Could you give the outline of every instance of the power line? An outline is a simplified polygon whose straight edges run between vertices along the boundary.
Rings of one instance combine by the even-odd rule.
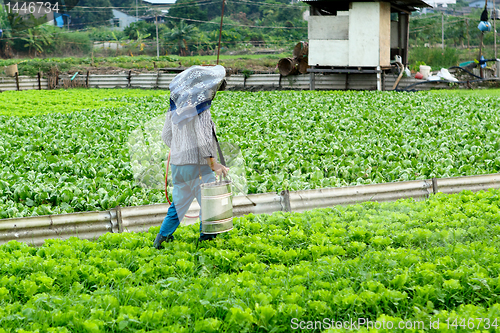
[[[103,7],[85,6],[75,6],[71,8],[75,8],[90,9],[135,9],[135,5],[134,7],[123,7],[107,6]],[[139,6],[139,8],[149,9],[151,7],[145,6]]]
[[[225,26],[230,26],[246,28],[271,29],[302,29],[304,30],[308,27],[294,27],[272,26],[244,25],[240,24],[224,23]],[[161,16],[167,18],[179,20],[183,20],[193,22],[214,24],[218,25],[218,22],[209,21],[185,18],[162,14]],[[90,11],[84,11],[89,12],[101,13],[105,9],[128,8],[135,8],[133,7],[97,7],[79,6],[75,6],[75,8],[90,9],[97,9]],[[73,23],[69,25],[74,28],[75,27],[88,24],[89,23]],[[81,31],[85,31],[94,28],[92,27],[88,27],[81,29],[75,29],[71,32]],[[94,24],[105,23],[109,22],[112,18],[107,20],[92,22]],[[193,1],[193,3],[200,3],[209,1],[211,3],[215,2],[211,0],[201,0],[199,1]],[[251,1],[240,0],[236,0],[233,2],[249,2]],[[145,16],[138,17],[141,19],[149,18],[150,16],[143,15]],[[58,33],[54,33],[55,35],[60,34]],[[142,7],[145,8],[150,8],[148,7]]]
[[[306,7],[300,5],[286,4],[279,4],[275,3],[275,4],[263,2],[258,2],[246,0],[233,0],[229,2],[242,3],[254,5],[261,5],[268,6],[276,8],[287,8],[306,9]],[[205,0],[200,0],[198,1],[183,2],[181,3],[172,5],[171,8],[180,8],[191,7],[192,4],[205,5],[215,3],[219,4],[221,1]],[[105,6],[101,7],[91,6],[75,6],[71,8],[94,9],[135,9],[135,6]],[[154,9],[154,7],[148,6],[139,6],[139,8],[144,9]]]
[[[302,5],[286,4],[278,4],[272,3],[274,4],[264,2],[260,2],[245,0],[233,0],[230,2],[248,3],[254,5],[261,5],[274,7],[289,8],[289,7],[296,8],[304,9],[308,7],[306,7]]]
[[[410,32],[416,32],[425,30],[428,28],[439,28],[434,24],[430,24],[428,25],[416,27],[415,28],[410,30]],[[446,24],[452,24],[458,22],[467,20],[469,18],[458,18],[458,19],[452,21],[448,21],[444,23]]]
[[[268,29],[266,28],[273,29],[307,29],[307,27],[288,27],[268,26],[264,26],[246,25],[242,25],[227,23],[223,23],[224,26],[249,27],[247,28],[263,28]],[[169,18],[182,20],[196,22],[200,23],[221,24],[217,22],[200,20],[192,19],[177,17],[166,15],[162,15],[162,17],[165,17]]]
[[[134,8],[128,7],[96,7],[80,6],[76,6],[73,8],[82,9],[88,9],[84,11],[87,12],[102,12],[109,9],[122,10],[131,10]],[[218,1],[214,1],[210,0],[210,1],[198,4],[198,6],[210,5],[211,4],[219,3]],[[139,7],[139,9],[142,9],[151,12],[155,11],[155,9],[150,7]],[[177,6],[174,8],[184,8],[191,7],[191,5],[187,5],[183,6]],[[92,10],[87,10],[90,9]]]

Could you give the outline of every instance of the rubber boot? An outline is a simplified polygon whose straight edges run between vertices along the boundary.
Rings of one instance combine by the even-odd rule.
[[[165,242],[169,242],[173,241],[174,238],[173,235],[170,235],[166,237],[161,235],[162,234],[157,234],[156,238],[153,244],[153,246],[157,249],[161,249],[162,247],[162,243]]]

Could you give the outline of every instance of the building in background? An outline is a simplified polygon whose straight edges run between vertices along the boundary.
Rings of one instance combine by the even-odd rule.
[[[474,8],[484,8],[485,4],[485,1],[483,0],[477,0],[479,1],[474,1],[470,3],[469,2],[469,7]],[[493,7],[493,3],[492,1],[488,1],[487,6],[488,9],[492,9]],[[498,3],[494,6],[497,7],[498,7]]]
[[[456,4],[456,0],[426,0],[425,2],[434,8],[442,7],[445,8],[452,4]],[[484,5],[484,0],[483,2],[483,7]]]
[[[398,67],[408,65],[409,19],[410,13],[418,9],[431,6],[422,0],[394,0],[375,2],[371,2],[355,0],[328,0],[324,1],[302,0],[310,6],[310,15],[308,19],[308,33],[309,45],[308,60],[311,90],[315,89],[315,73],[327,75],[336,74],[346,75],[346,83],[350,74],[363,74],[376,75],[376,85],[379,91],[382,87],[382,71],[391,71],[391,60],[398,59]]]
[[[176,0],[143,0],[143,3],[152,7],[155,9],[160,11],[164,13],[168,13],[168,10],[175,4]]]
[[[112,27],[118,30],[122,30],[122,31],[132,23],[141,20],[137,18],[121,11],[114,9],[112,9],[113,17],[110,21]]]

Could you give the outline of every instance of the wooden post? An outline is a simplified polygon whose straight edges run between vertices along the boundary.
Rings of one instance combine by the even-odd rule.
[[[399,11],[398,16],[398,50],[399,56],[403,57],[403,43],[402,24],[402,15]]]
[[[408,13],[404,13],[402,17],[404,17],[405,21],[405,34],[404,36],[405,40],[404,44],[405,50],[403,54],[404,55],[402,59],[403,61],[403,65],[408,66],[409,62],[408,60],[409,46],[409,39],[410,23],[409,25],[410,16]]]
[[[465,19],[466,26],[467,38],[467,48],[470,49],[470,41],[469,28],[469,24],[468,19]]]
[[[158,32],[158,16],[159,15],[155,14],[156,33],[157,55],[158,58],[159,56],[159,41],[158,37],[159,39]]]
[[[442,30],[442,49],[444,49],[444,11],[442,14],[442,28],[441,26]]]
[[[37,90],[42,90],[41,85],[41,74],[42,73],[38,72],[38,87],[39,89]]]
[[[18,72],[15,72],[15,76],[17,91],[21,90],[20,89],[19,81],[19,77]]]
[[[131,69],[128,74],[128,78],[127,76],[128,82],[128,86],[130,89],[131,85]]]
[[[86,78],[86,87],[89,88],[89,71],[87,71]]]

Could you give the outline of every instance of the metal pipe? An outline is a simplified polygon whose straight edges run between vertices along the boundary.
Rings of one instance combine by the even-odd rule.
[[[484,175],[422,180],[376,184],[299,191],[286,193],[289,197],[291,211],[298,212],[315,208],[330,207],[365,201],[393,201],[404,198],[418,198],[423,199],[433,193],[435,189],[443,193],[457,193],[464,190],[478,191],[493,188],[500,188],[500,173]],[[44,239],[57,237],[64,238],[75,236],[82,238],[95,238],[105,233],[114,231],[112,227],[112,220],[116,218],[111,211],[91,212],[9,219],[0,220],[0,244],[14,239],[20,241],[41,245]],[[159,225],[167,212],[169,205],[165,204],[152,205],[120,208],[120,219],[123,225],[122,231],[147,231],[149,227]],[[283,211],[283,197],[275,193],[250,194],[251,200],[256,206],[248,204],[248,199],[241,196],[233,196],[233,210],[234,216],[242,216],[250,213],[257,214],[270,214],[277,211]],[[194,201],[187,213],[197,214],[200,208]],[[197,219],[183,221],[184,225],[194,223]]]
[[[222,6],[221,19],[219,35],[218,47],[217,58],[217,66],[219,63],[219,58],[221,46],[221,40],[222,34],[223,20],[224,12],[225,0],[222,0]]]
[[[497,13],[495,5],[495,0],[493,0],[493,11],[494,15],[493,20],[494,40],[494,57],[497,58],[497,44],[496,40],[497,34],[496,27]]]

